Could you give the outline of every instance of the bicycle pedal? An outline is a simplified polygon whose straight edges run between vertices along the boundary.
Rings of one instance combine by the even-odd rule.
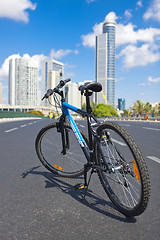
[[[77,184],[72,188],[75,190],[79,190],[85,188],[86,188],[84,184]]]

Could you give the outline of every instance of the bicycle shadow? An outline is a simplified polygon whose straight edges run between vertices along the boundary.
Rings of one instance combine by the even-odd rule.
[[[73,185],[68,182],[67,180],[71,180],[72,179],[64,178],[60,177],[50,172],[38,171],[37,169],[41,167],[42,166],[38,166],[30,169],[22,173],[22,178],[26,178],[29,174],[39,175],[44,176],[46,185],[45,188],[49,188],[54,187],[60,189],[63,193],[68,194],[77,201],[86,206],[108,217],[121,221],[129,223],[134,223],[136,222],[136,218],[132,217],[119,216],[118,214],[120,214],[115,207],[111,201],[109,201],[102,199],[99,195],[92,191],[93,190],[88,189],[87,194],[85,199],[83,199],[83,197],[84,189],[78,190],[74,190]],[[110,208],[115,210],[115,214],[112,213],[106,210],[107,209],[106,205]],[[83,182],[83,176],[80,177],[74,178],[75,179],[82,179]],[[63,179],[65,180],[63,182],[62,178]]]

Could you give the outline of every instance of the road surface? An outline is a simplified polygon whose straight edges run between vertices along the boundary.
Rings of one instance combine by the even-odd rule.
[[[140,147],[146,161],[150,176],[151,182],[151,198],[147,210],[140,216],[129,219],[124,216],[116,210],[104,192],[96,174],[93,174],[88,194],[85,201],[81,201],[82,191],[73,191],[73,186],[78,182],[83,182],[83,179],[66,179],[58,177],[47,171],[42,165],[38,159],[35,152],[34,144],[37,133],[44,126],[53,121],[51,120],[39,120],[29,120],[12,122],[0,123],[0,200],[0,240],[12,240],[16,239],[21,240],[40,240],[51,239],[62,240],[64,239],[75,240],[120,239],[126,240],[131,239],[142,239],[158,240],[160,235],[160,123],[138,122],[120,122],[121,125],[129,131]],[[86,121],[77,121],[79,127],[85,132]]]

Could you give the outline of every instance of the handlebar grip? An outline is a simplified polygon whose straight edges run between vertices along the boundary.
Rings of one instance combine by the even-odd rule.
[[[65,80],[64,81],[65,84],[70,81],[72,80],[69,78]]]
[[[46,97],[46,99],[50,97],[48,96],[51,96],[53,94],[53,90],[52,89],[48,89],[47,92],[41,100],[45,99]]]

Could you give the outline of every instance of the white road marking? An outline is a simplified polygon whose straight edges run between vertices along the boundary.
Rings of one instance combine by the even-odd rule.
[[[112,138],[112,141],[122,146],[128,146],[126,144],[122,142]]]
[[[148,156],[146,157],[156,162],[160,163],[160,159],[154,156]]]
[[[126,126],[130,127],[132,125],[124,124],[118,124],[122,126]]]
[[[151,130],[160,131],[160,129],[155,128],[143,127],[145,129]]]
[[[10,129],[5,131],[7,133],[18,129],[19,128],[14,128]]]
[[[29,123],[28,124],[28,125],[32,125],[34,123],[31,122]]]
[[[81,125],[78,126],[85,128],[85,126]]]
[[[26,127],[28,125],[25,124],[20,126],[22,129],[22,127]]]

